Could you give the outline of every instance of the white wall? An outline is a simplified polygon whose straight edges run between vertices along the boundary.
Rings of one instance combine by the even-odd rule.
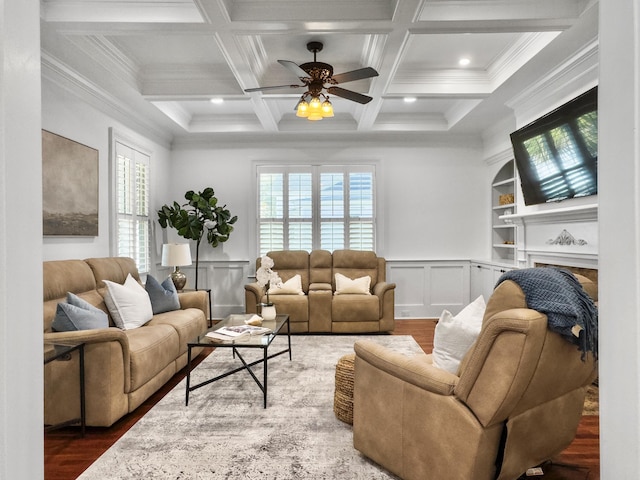
[[[36,301],[42,294],[41,237],[42,233],[41,194],[40,71],[39,2],[19,0],[0,0],[0,311],[0,479],[38,479],[43,477],[43,443],[42,322],[42,303]]]
[[[343,144],[329,138],[319,142],[277,144],[255,140],[239,141],[235,144],[217,143],[177,146],[172,153],[170,188],[163,194],[164,202],[179,201],[187,190],[198,190],[212,185],[218,197],[239,219],[231,238],[219,252],[207,246],[201,247],[201,258],[219,260],[253,260],[257,253],[255,238],[255,164],[280,162],[304,164],[349,163],[373,163],[377,164],[378,235],[378,252],[389,259],[466,259],[485,255],[489,247],[489,235],[486,222],[489,208],[488,180],[478,145],[463,141],[444,143],[427,139],[390,145],[388,140]]]
[[[42,81],[42,128],[93,148],[99,150],[99,235],[95,237],[57,237],[49,236],[43,238],[43,260],[51,260],[108,256],[111,254],[109,240],[111,229],[110,221],[109,154],[110,141],[109,130],[112,128],[139,147],[151,154],[151,168],[152,196],[150,202],[154,219],[155,212],[160,205],[157,200],[157,193],[166,191],[170,178],[169,172],[170,154],[169,148],[139,135],[46,78]]]

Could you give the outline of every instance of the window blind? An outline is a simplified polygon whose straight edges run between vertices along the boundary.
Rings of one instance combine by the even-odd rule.
[[[114,194],[116,199],[115,244],[114,248],[116,256],[124,256],[133,258],[140,273],[147,273],[150,269],[150,228],[149,205],[149,156],[116,140],[115,145],[115,190]]]
[[[258,204],[258,244],[259,256],[271,250],[300,250],[325,249],[331,251],[338,249],[375,250],[375,172],[373,166],[365,165],[333,166],[259,166],[257,174]]]

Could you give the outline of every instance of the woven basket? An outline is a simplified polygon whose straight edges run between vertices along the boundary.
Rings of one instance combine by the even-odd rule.
[[[499,196],[499,205],[504,205],[513,204],[514,202],[514,195],[515,194],[512,193],[508,194],[504,194]]]
[[[354,377],[354,372],[355,354],[347,354],[340,358],[336,366],[335,379],[334,412],[337,418],[342,421],[349,424],[353,424],[353,399]]]

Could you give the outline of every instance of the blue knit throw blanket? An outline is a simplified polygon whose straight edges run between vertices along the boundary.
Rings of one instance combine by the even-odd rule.
[[[572,273],[566,270],[553,267],[543,267],[508,271],[499,278],[496,287],[505,280],[511,280],[517,283],[525,294],[525,299],[528,307],[547,315],[549,329],[560,334],[568,341],[578,346],[584,360],[585,352],[590,351],[597,360],[598,348],[598,315],[597,308],[593,301],[583,289],[580,283]],[[573,330],[576,325],[580,327],[579,337],[574,336]]]

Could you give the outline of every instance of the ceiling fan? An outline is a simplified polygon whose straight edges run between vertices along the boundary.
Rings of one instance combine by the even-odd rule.
[[[371,101],[372,97],[336,86],[339,84],[378,76],[378,72],[374,68],[368,67],[334,75],[332,65],[316,61],[316,54],[323,49],[323,42],[312,41],[307,44],[307,50],[314,53],[314,61],[299,65],[289,60],[278,60],[278,62],[299,78],[303,85],[287,85],[269,86],[245,89],[244,92],[251,92],[289,88],[307,88],[296,106],[297,116],[315,120],[333,116],[333,110],[327,94],[330,94],[365,105]],[[324,102],[320,103],[320,97],[324,97]]]

